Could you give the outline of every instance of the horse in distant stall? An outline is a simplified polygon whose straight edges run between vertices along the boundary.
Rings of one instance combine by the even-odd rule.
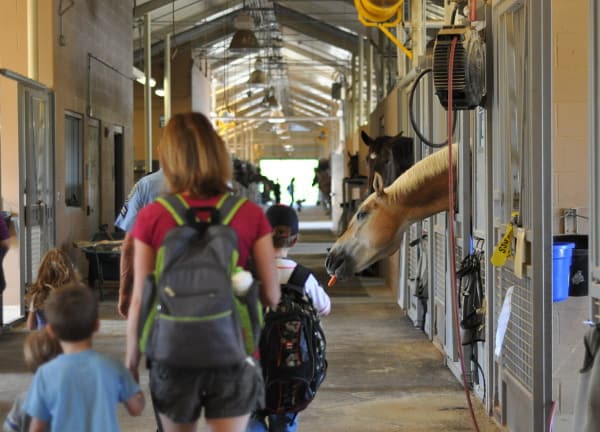
[[[382,176],[384,183],[384,187],[388,186],[414,164],[414,147],[412,138],[403,136],[402,130],[398,135],[392,137],[385,135],[375,138],[371,138],[366,132],[362,131],[361,136],[362,140],[369,148],[367,159],[369,191],[372,191],[373,185],[374,174],[378,173]]]
[[[375,190],[360,206],[346,229],[329,251],[325,264],[329,274],[334,274],[340,279],[347,278],[385,257],[394,253],[400,246],[404,230],[411,224],[438,213],[449,209],[449,189],[448,185],[449,163],[448,147],[445,148],[424,158],[406,171],[389,186],[385,188],[383,179],[379,173],[375,174],[373,184]],[[453,158],[452,169],[456,172],[456,165],[458,146],[454,143],[452,154]]]
[[[329,159],[323,158],[318,160],[318,166],[314,169],[315,175],[312,185],[318,185],[319,193],[319,202],[325,210],[326,214],[330,215],[331,209],[331,176],[330,163]]]

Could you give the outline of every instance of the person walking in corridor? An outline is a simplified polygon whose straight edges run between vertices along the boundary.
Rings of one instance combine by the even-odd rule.
[[[178,368],[165,363],[153,361],[150,370],[150,389],[165,432],[194,431],[203,411],[210,430],[217,432],[241,432],[245,430],[251,412],[263,405],[264,390],[260,368],[249,356],[232,366],[211,368]],[[175,194],[190,207],[214,208],[224,195],[230,192],[232,165],[225,143],[217,134],[209,120],[201,113],[175,114],[169,121],[164,131],[160,148],[160,162],[171,194]],[[178,225],[172,213],[157,201],[143,208],[138,216],[131,234],[134,239],[134,282],[128,317],[126,365],[136,378],[140,359],[139,340],[139,322],[145,278],[155,269],[158,252],[167,234]],[[239,251],[237,266],[244,268],[251,256],[261,285],[261,297],[265,306],[273,306],[278,303],[280,294],[275,265],[270,226],[260,206],[245,200],[228,224],[237,234]],[[203,214],[200,210],[196,216],[201,219]]]

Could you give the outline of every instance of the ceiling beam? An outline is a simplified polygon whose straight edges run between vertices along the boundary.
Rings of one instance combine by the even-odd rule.
[[[152,0],[140,5],[133,8],[133,14],[134,18],[138,18],[159,8],[167,5],[173,2],[173,0]]]
[[[213,20],[194,27],[177,34],[175,37],[171,37],[171,44],[172,48],[191,42],[195,42],[200,40],[206,43],[211,43],[225,38],[236,30],[233,24],[233,18],[238,12],[236,11]],[[159,55],[164,51],[164,39],[152,44],[152,57]],[[134,63],[140,62],[143,58],[143,49],[138,49],[134,51]]]
[[[357,52],[358,46],[358,37],[348,32],[341,30],[334,26],[292,9],[288,8],[277,3],[273,3],[276,17],[280,25],[286,26],[294,30],[312,37],[333,46],[341,48],[353,53]]]

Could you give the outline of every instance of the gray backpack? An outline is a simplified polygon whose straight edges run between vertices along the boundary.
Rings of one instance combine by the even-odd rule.
[[[247,354],[238,311],[231,284],[231,274],[237,265],[238,255],[238,242],[236,232],[227,225],[245,200],[226,193],[215,207],[189,208],[187,202],[179,195],[158,198],[157,201],[169,211],[179,225],[168,232],[156,256],[155,271],[147,277],[144,287],[139,325],[140,335],[140,348],[149,360],[176,367],[203,368],[221,367],[236,364],[244,360]],[[198,221],[197,215],[211,215],[206,221]]]

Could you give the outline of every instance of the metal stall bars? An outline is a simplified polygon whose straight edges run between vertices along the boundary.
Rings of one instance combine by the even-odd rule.
[[[520,210],[520,224],[526,231],[526,238],[531,250],[531,259],[522,278],[516,276],[512,260],[495,269],[494,276],[487,279],[493,283],[494,314],[493,321],[495,326],[507,289],[513,287],[512,310],[500,357],[494,360],[495,393],[502,422],[514,431],[544,431],[551,404],[551,317],[552,307],[550,271],[551,229],[551,151],[550,98],[551,94],[550,31],[550,4],[541,0],[504,0],[493,3],[491,36],[494,42],[494,94],[496,99],[492,107],[494,148],[489,156],[493,159],[492,170],[492,213],[488,219],[496,232],[495,241],[499,240],[511,218],[511,212],[516,209]]]

